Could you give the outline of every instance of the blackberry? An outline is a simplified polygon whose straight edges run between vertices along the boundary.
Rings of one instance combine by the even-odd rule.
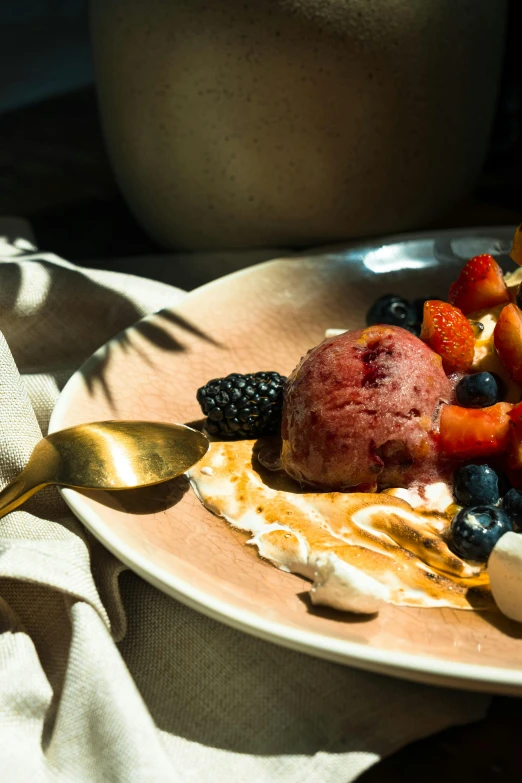
[[[286,378],[274,371],[242,375],[237,373],[232,373],[225,377],[212,380],[197,390],[197,399],[203,413],[207,418],[205,428],[210,435],[228,439],[251,439],[264,435],[276,434],[280,431],[283,393]]]

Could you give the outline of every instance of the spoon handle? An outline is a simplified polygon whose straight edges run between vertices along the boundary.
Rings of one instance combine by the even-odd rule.
[[[0,518],[17,508],[33,495],[45,486],[49,482],[34,482],[26,470],[23,470],[16,478],[0,491]]]

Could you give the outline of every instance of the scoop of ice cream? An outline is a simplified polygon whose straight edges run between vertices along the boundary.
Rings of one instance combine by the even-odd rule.
[[[453,386],[443,371],[440,357],[414,335],[398,327],[378,325],[327,339],[307,354],[288,379],[285,389],[282,423],[282,465],[289,475],[301,482],[324,489],[343,490],[355,487],[369,491],[392,486],[407,487],[413,484],[437,480],[437,456],[433,433],[441,401],[450,401]]]

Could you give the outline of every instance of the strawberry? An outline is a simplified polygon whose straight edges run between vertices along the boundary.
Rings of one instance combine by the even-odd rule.
[[[425,342],[437,353],[441,356],[445,371],[449,373],[455,371],[466,372],[473,362],[475,341],[473,329],[470,323],[460,310],[448,303],[437,300],[428,300],[424,305],[424,315],[420,338]]]
[[[494,344],[500,359],[510,375],[516,383],[522,384],[522,311],[514,304],[510,304],[505,307],[501,311],[494,330]]]
[[[509,414],[513,407],[510,403],[498,403],[490,407],[479,409],[464,408],[456,405],[443,405],[440,420],[440,447],[443,454],[458,459],[467,459],[493,455],[505,452],[509,442],[510,421]]]
[[[522,265],[522,224],[516,230],[514,235],[512,248],[510,252],[510,256],[517,264]]]
[[[508,450],[508,465],[511,470],[522,470],[522,403],[517,403],[509,413],[510,425]]]
[[[456,281],[450,286],[449,301],[461,310],[465,314],[495,306],[509,301],[509,294],[504,279],[503,273],[500,267],[492,256],[488,254],[482,254],[473,258],[465,265]]]
[[[509,417],[512,424],[515,429],[522,435],[522,401],[513,406],[511,411],[509,413]]]

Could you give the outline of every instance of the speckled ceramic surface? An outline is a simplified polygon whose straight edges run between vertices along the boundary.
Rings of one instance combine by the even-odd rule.
[[[197,387],[211,378],[229,373],[271,368],[287,374],[307,349],[322,340],[325,328],[361,326],[367,306],[382,292],[396,291],[407,296],[443,296],[461,263],[478,252],[492,252],[503,262],[512,234],[512,229],[483,229],[465,232],[449,232],[307,257],[272,261],[226,277],[190,293],[175,310],[164,311],[143,320],[100,350],[70,381],[61,396],[50,423],[53,430],[77,423],[111,418],[190,422],[201,417],[194,395]],[[64,496],[75,512],[104,544],[147,580],[196,609],[253,634],[319,656],[389,674],[436,683],[511,693],[522,693],[522,628],[497,614],[387,606],[376,617],[364,618],[311,607],[306,597],[307,585],[302,579],[279,571],[260,559],[253,548],[244,545],[247,537],[205,510],[193,494],[180,484],[151,490],[141,495],[88,496],[65,489]]]
[[[486,152],[502,60],[506,2],[502,0],[393,0],[156,0],[91,0],[94,59],[103,125],[114,169],[128,202],[147,230],[166,246],[188,249],[312,245],[426,225],[471,189]]]

